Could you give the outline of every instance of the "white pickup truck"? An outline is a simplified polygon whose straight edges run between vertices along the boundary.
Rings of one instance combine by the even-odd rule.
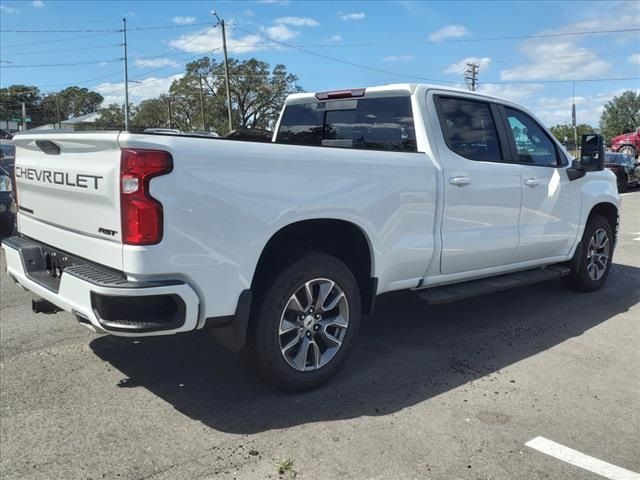
[[[440,303],[563,276],[572,288],[589,292],[601,288],[610,270],[617,230],[619,203],[615,175],[604,169],[601,136],[585,138],[581,160],[574,160],[530,112],[510,102],[462,90],[417,84],[402,84],[362,89],[290,95],[279,120],[272,144],[190,136],[122,132],[26,133],[15,136],[19,235],[3,241],[8,272],[15,281],[42,298],[33,302],[35,311],[67,310],[97,332],[132,337],[163,335],[205,329],[230,350],[249,349],[263,375],[281,388],[301,391],[322,384],[340,368],[352,348],[362,316],[372,311],[377,294],[410,288],[428,302]]]

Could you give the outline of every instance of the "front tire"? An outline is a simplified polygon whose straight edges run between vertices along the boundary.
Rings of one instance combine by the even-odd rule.
[[[599,290],[604,284],[611,268],[614,239],[613,229],[609,222],[602,215],[594,215],[590,219],[584,231],[581,243],[581,248],[576,252],[576,256],[571,263],[571,273],[565,279],[565,283],[571,288],[578,291],[589,292]]]
[[[634,147],[629,145],[625,145],[627,146],[624,146],[619,149],[619,153],[623,153],[628,155],[633,159],[637,158],[636,157],[636,151]]]
[[[342,367],[353,347],[353,342],[359,328],[361,315],[361,296],[356,279],[347,266],[335,257],[317,252],[311,252],[305,254],[275,275],[273,282],[261,292],[252,322],[251,347],[257,368],[266,379],[283,390],[297,392],[315,388],[327,381]]]

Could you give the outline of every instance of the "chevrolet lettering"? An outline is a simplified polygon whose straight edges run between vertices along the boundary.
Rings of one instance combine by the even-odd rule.
[[[42,170],[34,168],[15,166],[15,177],[25,179],[59,185],[64,185],[73,187],[98,189],[99,180],[104,178],[101,176],[86,174],[72,174],[65,172],[46,170]]]

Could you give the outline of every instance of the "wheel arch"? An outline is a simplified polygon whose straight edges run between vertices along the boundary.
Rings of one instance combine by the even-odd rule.
[[[619,213],[618,206],[610,202],[599,202],[592,207],[587,218],[586,226],[593,216],[597,215],[601,215],[608,221],[612,228],[614,235],[614,241],[617,241],[619,221]]]
[[[377,280],[374,275],[375,269],[374,251],[370,238],[362,228],[351,221],[332,218],[317,218],[311,219],[299,220],[282,227],[271,236],[263,248],[257,263],[252,280],[251,287],[252,292],[259,292],[265,285],[274,268],[281,268],[296,258],[304,251],[313,250],[322,252],[335,256],[348,266],[356,278],[361,292],[363,312],[368,314],[372,312],[377,291]]]

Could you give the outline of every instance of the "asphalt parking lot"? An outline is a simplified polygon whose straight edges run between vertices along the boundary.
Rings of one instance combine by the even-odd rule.
[[[357,348],[345,368],[331,383],[316,391],[294,396],[278,392],[252,375],[247,361],[215,346],[205,334],[135,341],[96,335],[79,325],[70,314],[32,315],[29,295],[9,281],[2,266],[0,326],[0,477],[16,479],[204,479],[208,478],[405,479],[558,479],[640,478],[640,435],[640,190],[623,196],[621,231],[607,287],[592,295],[568,292],[560,282],[552,282],[436,307],[425,306],[407,292],[381,297],[376,314],[364,322]],[[563,446],[594,458],[587,462],[577,453],[567,454]],[[294,462],[280,475],[277,470],[288,461]],[[565,460],[584,466],[589,463],[599,475]],[[525,445],[538,436],[562,446],[539,440]]]

